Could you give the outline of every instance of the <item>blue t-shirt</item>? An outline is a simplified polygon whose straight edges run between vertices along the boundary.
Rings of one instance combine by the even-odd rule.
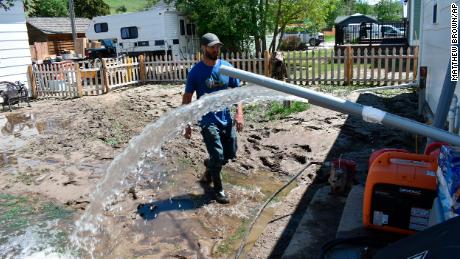
[[[188,75],[185,90],[186,93],[192,93],[196,91],[198,99],[205,94],[207,94],[221,90],[227,89],[229,87],[233,88],[239,86],[239,80],[220,74],[220,66],[232,66],[231,64],[224,60],[217,59],[215,66],[208,66],[202,61],[193,66]],[[223,109],[225,110],[214,112],[210,112],[203,116],[200,122],[200,126],[206,126],[210,124],[216,124],[224,127],[233,122],[228,108]]]

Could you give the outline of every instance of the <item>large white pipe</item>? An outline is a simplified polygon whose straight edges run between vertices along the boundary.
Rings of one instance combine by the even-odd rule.
[[[446,142],[460,147],[460,136],[448,132],[434,127],[430,126],[371,107],[363,105],[325,94],[284,82],[227,66],[221,66],[220,70],[222,74],[272,89],[297,96],[303,98],[308,99],[310,103],[333,110],[349,114],[360,116],[367,122],[378,123],[388,126],[401,129],[413,133],[429,137],[439,141]]]

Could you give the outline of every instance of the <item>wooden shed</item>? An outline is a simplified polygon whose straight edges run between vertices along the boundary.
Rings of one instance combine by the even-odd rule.
[[[69,18],[63,17],[35,17],[31,18],[27,18],[27,27],[29,40],[29,44],[32,45],[37,42],[47,42],[49,55],[57,55],[64,50],[74,50],[72,34],[71,23]],[[91,21],[86,18],[76,18],[75,21],[77,36],[79,38],[84,38],[87,28]]]

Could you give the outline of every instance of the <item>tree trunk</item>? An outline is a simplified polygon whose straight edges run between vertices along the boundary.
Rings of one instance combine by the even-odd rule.
[[[257,0],[253,0],[251,3],[251,21],[253,24],[252,29],[252,33],[254,37],[255,50],[257,54],[258,53],[260,52],[260,28],[257,27],[259,26],[255,26],[258,22],[258,15],[257,15],[259,12],[258,7],[259,1]]]
[[[267,25],[268,5],[268,0],[260,0],[259,5],[259,11],[261,15],[261,26],[260,30],[261,34],[260,35],[262,47],[261,45],[261,51],[262,53],[265,52],[266,48],[266,43],[267,45],[266,38]]]
[[[277,36],[279,32],[278,27],[281,14],[281,10],[282,0],[278,0],[278,6],[277,15],[276,17],[274,29],[272,42],[271,42],[269,51],[273,53],[275,51],[276,41]]]
[[[254,40],[255,45],[255,49],[256,53],[260,53],[261,51],[261,41],[259,37],[255,37],[255,42]]]
[[[282,39],[283,38],[286,26],[287,25],[282,25],[282,27],[280,29],[279,33],[280,35],[277,47],[276,49],[278,50],[280,46]]]

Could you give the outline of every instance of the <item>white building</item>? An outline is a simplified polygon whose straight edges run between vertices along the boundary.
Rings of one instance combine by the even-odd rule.
[[[437,107],[450,57],[450,31],[451,3],[456,3],[460,6],[460,0],[417,0],[413,1],[409,0],[409,12],[418,8],[416,2],[421,1],[420,24],[420,49],[419,66],[423,66],[427,67],[426,89],[426,101],[431,111],[434,113]],[[416,14],[411,18],[410,23],[417,24]],[[455,95],[460,98],[460,87],[456,87]],[[412,32],[411,37],[415,36]]]
[[[407,9],[407,17],[409,21],[408,35],[408,42],[410,46],[415,46],[419,45],[420,35],[421,19],[420,21],[421,12],[421,8],[422,4],[420,0],[415,1],[411,1],[405,0],[405,9]]]
[[[27,68],[31,63],[31,55],[30,53],[24,8],[22,1],[16,0],[12,8],[6,11],[0,8],[0,81],[18,81],[25,82],[26,87],[28,84]]]

